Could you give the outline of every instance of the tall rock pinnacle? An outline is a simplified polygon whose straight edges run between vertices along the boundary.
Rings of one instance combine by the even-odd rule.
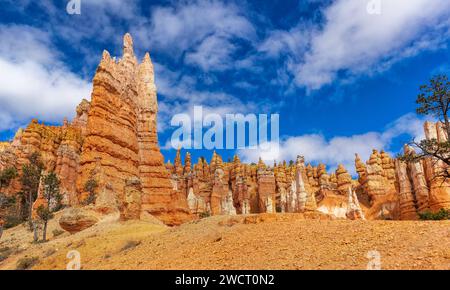
[[[169,175],[164,165],[163,157],[159,149],[157,134],[157,96],[153,68],[149,54],[146,54],[142,63],[138,65],[133,49],[133,41],[130,34],[126,34],[124,38],[123,51],[123,58],[118,62],[113,61],[107,52],[104,53],[94,79],[91,107],[89,112],[85,139],[82,150],[77,187],[80,194],[84,191],[84,185],[92,177],[91,173],[99,163],[103,172],[104,180],[98,180],[101,204],[96,204],[100,211],[123,209],[127,211],[125,217],[138,219],[144,214],[154,215],[167,224],[172,225],[180,224],[190,218],[188,212],[186,201],[179,201],[173,191]],[[137,184],[137,179],[140,183],[139,187],[141,200],[135,205],[122,205],[129,184]]]

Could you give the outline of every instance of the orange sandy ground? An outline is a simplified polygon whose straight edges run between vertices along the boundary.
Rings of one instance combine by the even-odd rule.
[[[367,255],[369,251],[378,251],[381,256],[381,269],[450,269],[450,221],[434,222],[404,221],[357,221],[329,220],[324,218],[306,219],[300,214],[280,214],[242,217],[213,217],[190,223],[174,228],[169,228],[157,222],[104,222],[74,235],[64,234],[53,238],[47,243],[31,244],[32,235],[23,225],[6,231],[0,241],[0,253],[6,246],[14,250],[7,259],[0,263],[0,269],[15,269],[18,260],[27,257],[37,257],[39,262],[32,269],[65,269],[69,260],[66,254],[73,249],[80,253],[82,269],[366,269],[369,261]],[[50,223],[49,236],[52,237],[52,231],[58,227],[56,220]]]

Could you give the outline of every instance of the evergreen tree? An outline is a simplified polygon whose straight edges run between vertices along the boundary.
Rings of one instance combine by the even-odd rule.
[[[32,220],[31,216],[32,212],[32,206],[37,197],[41,175],[44,166],[41,160],[41,157],[39,153],[36,152],[31,154],[28,158],[28,163],[23,166],[23,173],[21,177],[22,190],[22,198],[25,210],[25,215],[28,219],[28,220],[31,225]]]
[[[443,124],[444,129],[450,138],[450,120],[449,116],[450,108],[450,83],[448,77],[445,75],[438,75],[430,80],[429,84],[423,85],[420,88],[420,93],[417,98],[416,102],[418,106],[417,110],[416,110],[419,115],[425,115],[434,117]],[[439,141],[435,139],[430,140],[422,140],[418,142],[414,140],[409,144],[416,149],[418,149],[416,154],[407,154],[399,157],[405,161],[416,161],[428,157],[441,161],[450,167],[450,141]],[[450,177],[450,172],[446,170],[441,173],[444,178]]]
[[[8,187],[10,185],[11,181],[15,179],[18,175],[17,171],[15,167],[10,167],[0,171],[0,192],[4,187]]]
[[[54,172],[50,172],[48,175],[44,176],[44,197],[47,202],[47,206],[40,206],[37,211],[38,216],[42,220],[44,224],[43,231],[43,240],[45,243],[46,239],[48,221],[53,218],[54,214],[53,213],[61,208],[61,203],[62,197],[60,193],[60,182],[57,176]]]

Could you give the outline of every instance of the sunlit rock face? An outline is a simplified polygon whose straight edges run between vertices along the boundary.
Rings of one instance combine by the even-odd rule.
[[[132,37],[128,34],[124,36],[123,57],[117,61],[105,50],[93,80],[93,89],[90,102],[83,100],[77,108],[75,119],[70,123],[65,120],[63,126],[47,126],[34,119],[24,131],[19,131],[13,141],[0,147],[0,167],[15,166],[20,172],[30,153],[39,152],[45,165],[45,171],[55,171],[61,181],[61,191],[64,195],[64,204],[75,206],[86,200],[88,194],[85,190],[85,184],[92,179],[97,182],[95,204],[97,211],[104,213],[120,211],[122,219],[136,219],[143,215],[149,214],[157,217],[169,225],[177,225],[191,219],[185,197],[180,198],[173,189],[169,174],[164,165],[164,160],[159,148],[157,134],[157,117],[158,108],[153,66],[148,53],[139,64],[134,54]],[[20,183],[16,180],[6,191],[12,194],[20,191]]]
[[[0,170],[10,167],[15,167],[21,176],[23,167],[28,161],[28,157],[35,152],[39,152],[46,172],[54,171],[61,181],[60,190],[63,197],[63,203],[67,205],[76,204],[78,200],[75,186],[83,138],[80,127],[72,125],[65,120],[63,126],[48,126],[33,119],[24,130],[20,129],[16,134],[14,138],[0,153]],[[20,177],[11,182],[11,186],[2,189],[2,193],[9,195],[14,195],[21,191]]]
[[[450,181],[442,176],[442,172],[448,170],[448,167],[443,162],[430,158],[423,161],[423,165],[429,191],[428,206],[431,211],[437,211],[443,208],[450,209]],[[429,139],[436,139],[440,142],[444,142],[448,140],[448,137],[443,127],[443,123],[436,123],[426,122],[424,126],[426,138]],[[422,200],[421,205],[426,200],[424,192],[422,188],[422,194],[419,194]]]
[[[186,198],[180,199],[174,190],[160,152],[157,135],[157,96],[152,62],[147,52],[142,62],[138,63],[133,50],[133,42],[131,37],[128,33],[124,38],[123,57],[118,61],[110,57],[109,53],[105,51],[94,78],[92,98],[86,124],[85,137],[82,150],[77,187],[79,193],[83,194],[84,186],[91,176],[95,168],[101,168],[102,176],[99,181],[99,192],[109,189],[113,193],[109,196],[118,202],[107,202],[108,206],[117,204],[118,209],[127,211],[121,214],[123,218],[138,218],[140,213],[153,215],[170,225],[178,225],[190,219]]]
[[[84,186],[93,179],[97,184],[91,209],[100,214],[118,213],[122,220],[144,219],[148,216],[155,216],[168,225],[178,225],[194,218],[212,215],[245,215],[259,213],[283,213],[320,212],[341,219],[417,219],[420,213],[450,208],[450,182],[439,176],[448,168],[444,164],[430,158],[416,162],[402,162],[391,157],[387,152],[374,150],[366,163],[356,154],[355,166],[359,178],[355,180],[343,165],[339,165],[334,172],[328,172],[326,164],[305,164],[305,159],[300,155],[296,161],[267,165],[260,159],[257,164],[243,164],[238,156],[226,163],[214,152],[209,163],[202,157],[194,164],[188,151],[182,161],[180,149],[173,164],[165,164],[158,144],[157,125],[158,104],[153,65],[148,52],[140,63],[135,56],[132,37],[128,33],[123,40],[123,56],[117,60],[105,50],[94,77],[91,101],[83,100],[76,109],[76,116],[71,122],[64,120],[63,126],[48,126],[33,119],[25,129],[19,130],[11,142],[0,142],[0,170],[13,166],[18,169],[19,175],[33,152],[40,153],[46,172],[54,171],[61,181],[61,190],[64,205],[81,208],[90,195]],[[445,142],[448,138],[441,123],[426,122],[424,126],[426,138]],[[20,178],[16,178],[8,187],[2,188],[2,193],[12,196],[21,191]],[[405,153],[413,153],[412,149],[406,146]]]
[[[344,165],[339,165],[334,173],[328,173],[325,165],[321,163],[317,166],[305,165],[303,157],[299,157],[296,162],[292,162],[288,165],[284,162],[268,166],[261,160],[256,164],[247,165],[241,163],[237,155],[232,162],[222,162],[222,158],[214,152],[210,165],[204,159],[200,159],[191,172],[190,154],[187,155],[188,165],[182,166],[180,150],[174,166],[167,165],[172,171],[172,180],[176,182],[178,191],[189,200],[191,214],[197,215],[210,214],[214,215],[227,214],[271,213],[289,213],[309,211],[318,211],[335,217],[355,220],[376,219],[410,220],[418,218],[418,214],[428,211],[437,211],[442,208],[449,208],[448,204],[450,187],[448,182],[435,176],[447,168],[440,163],[430,159],[406,163],[392,157],[385,151],[374,150],[366,164],[356,153],[355,166],[359,179],[353,179]],[[439,124],[425,123],[426,138],[447,139]],[[233,200],[234,210],[229,207],[231,196]],[[405,153],[413,149],[405,146]]]

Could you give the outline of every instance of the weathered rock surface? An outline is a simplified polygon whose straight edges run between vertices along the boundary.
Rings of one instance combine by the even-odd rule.
[[[179,224],[190,219],[186,200],[178,199],[173,188],[169,174],[164,166],[163,157],[159,150],[156,128],[156,117],[158,109],[153,67],[149,54],[146,54],[141,64],[138,63],[134,54],[132,37],[128,34],[124,36],[123,58],[116,62],[105,50],[94,80],[94,85],[90,107],[87,119],[86,135],[83,145],[77,182],[78,192],[82,192],[84,185],[89,179],[93,170],[97,167],[102,167],[103,176],[99,183],[98,192],[109,190],[115,193],[119,204],[131,193],[127,191],[127,181],[139,177],[141,190],[134,189],[131,200],[135,200],[139,204],[133,205],[128,204],[122,208],[127,213],[122,213],[122,217],[137,218],[137,212],[130,213],[129,208],[139,208],[143,211],[159,218],[169,225]],[[136,196],[139,190],[140,198]]]
[[[80,208],[70,208],[65,210],[59,221],[60,227],[72,234],[82,231],[94,225],[99,221],[97,217],[88,211]]]
[[[223,163],[221,157],[214,153],[210,165],[203,159],[193,166],[195,170],[187,172],[181,161],[181,152],[178,153],[175,164],[172,168],[172,179],[181,195],[187,196],[191,213],[198,215],[205,213],[215,215],[226,214],[220,206],[227,195],[227,201],[232,198],[236,214],[286,212],[300,212],[314,210],[340,218],[357,219],[417,219],[419,213],[446,207],[450,187],[446,182],[437,187],[435,175],[445,169],[442,164],[438,166],[429,160],[408,164],[392,158],[387,152],[374,150],[366,164],[356,153],[355,166],[360,179],[354,180],[345,167],[340,164],[334,173],[329,174],[325,165],[320,163],[316,168],[309,163],[306,167],[302,157],[288,166],[285,162],[269,167],[261,160],[255,165],[242,164],[237,156],[229,163]],[[438,139],[438,126],[426,124],[427,134],[432,134]],[[191,167],[189,154],[188,168]],[[219,169],[220,175],[214,174]],[[407,146],[404,150],[411,150]]]
[[[47,209],[49,205],[47,200],[44,196],[44,187],[43,178],[42,175],[39,184],[38,194],[37,197],[32,206],[32,210],[31,217],[33,221],[38,221],[40,220],[39,213],[38,209],[42,207]]]
[[[450,181],[441,176],[444,170],[448,170],[447,166],[441,162],[430,158],[430,159],[424,161],[424,165],[428,180],[429,186],[429,209],[435,212],[442,208],[450,209]],[[444,142],[448,140],[448,137],[443,129],[442,124],[436,123],[426,122],[424,126],[426,138],[430,140],[435,138],[439,142]]]
[[[82,141],[81,128],[73,126],[66,121],[63,126],[48,126],[40,123],[36,120],[32,120],[25,130],[20,129],[16,134],[14,140],[0,154],[0,168],[15,167],[20,175],[23,167],[28,161],[28,156],[35,152],[40,153],[43,162],[45,166],[44,170],[48,172],[54,171],[61,181],[60,191],[63,196],[63,203],[67,205],[76,204],[78,200],[75,185]],[[9,195],[17,194],[21,189],[20,179],[15,179],[4,192]]]
[[[166,164],[158,146],[157,123],[158,107],[153,65],[148,52],[140,63],[136,59],[131,36],[126,34],[123,43],[123,56],[118,61],[105,50],[94,77],[91,101],[83,100],[76,109],[76,116],[72,122],[65,120],[62,126],[47,126],[34,120],[23,130],[18,131],[12,142],[0,142],[0,170],[12,166],[18,169],[19,175],[29,155],[35,152],[40,152],[47,172],[54,171],[61,181],[61,191],[64,205],[77,206],[85,203],[91,196],[84,186],[91,182],[95,183],[94,208],[98,214],[120,213],[121,220],[137,219],[153,215],[168,225],[178,225],[199,216],[262,213],[294,213],[316,211],[336,217],[355,219],[415,219],[421,213],[450,207],[450,181],[443,179],[439,174],[448,169],[445,165],[430,158],[417,162],[405,163],[390,157],[387,152],[374,150],[366,164],[356,154],[355,165],[359,179],[355,181],[343,165],[339,165],[335,172],[328,172],[326,164],[306,165],[302,156],[290,164],[283,162],[269,166],[261,160],[256,164],[242,164],[238,156],[231,162],[224,162],[215,151],[209,163],[202,157],[193,165],[190,154],[186,153],[183,166],[179,149],[173,164]],[[444,141],[448,139],[442,124],[426,122],[424,127],[426,138]],[[16,194],[22,189],[17,178],[2,192],[9,196]],[[404,151],[414,154],[408,146]],[[87,219],[89,224],[95,219]]]

